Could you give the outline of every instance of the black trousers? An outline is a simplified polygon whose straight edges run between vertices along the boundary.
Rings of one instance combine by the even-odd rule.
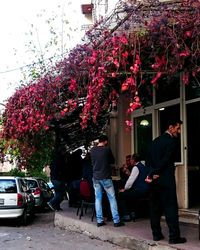
[[[136,206],[139,199],[145,197],[145,196],[147,193],[147,191],[135,190],[125,190],[125,191],[118,194],[117,198],[118,202],[119,210],[121,216],[128,215],[132,212],[135,211]]]
[[[179,221],[178,214],[178,205],[176,191],[176,187],[165,187],[158,185],[154,185],[156,186],[152,186],[150,202],[150,213],[151,225],[153,236],[161,236],[159,235],[163,233],[162,232],[160,223],[161,217],[164,213],[166,221],[169,229],[169,239],[175,239],[179,237],[180,237]]]

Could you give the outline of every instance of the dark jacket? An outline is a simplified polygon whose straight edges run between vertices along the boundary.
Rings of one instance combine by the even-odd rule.
[[[92,163],[91,165],[91,160],[85,159],[83,159],[82,166],[82,178],[88,180],[89,183],[92,188],[93,185],[92,178],[93,174]]]
[[[71,181],[76,180],[80,180],[82,177],[82,162],[83,160],[81,156],[82,151],[81,150],[77,150],[75,151],[70,155],[68,165],[68,180]]]
[[[175,186],[175,165],[174,165],[176,154],[178,147],[178,142],[177,138],[173,137],[171,137],[168,133],[164,133],[164,134],[158,137],[153,141],[151,146],[147,155],[146,164],[146,166],[150,168],[151,169],[149,175],[151,177],[155,174],[159,174],[159,178],[155,181],[158,183],[165,186]]]
[[[109,147],[101,146],[96,146],[91,149],[91,158],[93,169],[93,178],[97,180],[107,179],[111,179],[112,169],[111,164],[113,164],[115,162],[114,157],[110,148]]]
[[[57,151],[53,153],[52,160],[50,166],[50,174],[51,180],[65,181],[67,176],[67,168],[65,155],[58,151]]]
[[[140,162],[139,161],[136,165],[139,171],[139,175],[138,176],[134,182],[131,188],[132,189],[142,191],[148,191],[149,189],[149,184],[145,182],[145,180],[149,172],[149,168],[145,166],[145,165]]]

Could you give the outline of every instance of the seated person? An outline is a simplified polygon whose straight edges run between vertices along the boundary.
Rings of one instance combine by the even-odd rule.
[[[135,218],[131,218],[131,213],[132,207],[137,201],[137,200],[141,198],[147,194],[149,190],[149,184],[145,182],[145,178],[147,177],[149,171],[147,167],[140,161],[140,156],[137,154],[133,154],[131,158],[131,164],[135,167],[133,167],[130,175],[124,187],[125,188],[120,189],[119,191],[118,198],[118,202],[120,214],[122,218],[122,220],[127,221],[132,221],[130,220]],[[132,212],[132,217],[134,217],[134,215]]]
[[[123,165],[120,169],[120,179],[121,177],[120,185],[121,187],[125,187],[124,186],[130,175],[132,167],[134,167],[131,164],[131,155],[127,155],[126,158],[126,163],[124,164]]]

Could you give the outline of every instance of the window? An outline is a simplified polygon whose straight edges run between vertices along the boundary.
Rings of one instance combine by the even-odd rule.
[[[34,180],[26,180],[29,187],[29,188],[34,189],[32,188],[37,188],[38,186],[37,182]]]
[[[139,153],[143,161],[144,159],[145,161],[147,151],[150,143],[151,143],[152,139],[152,118],[151,114],[147,114],[149,115],[145,115],[135,118],[134,119],[134,135],[135,133],[134,143],[135,153]]]
[[[162,77],[159,79],[156,87],[156,103],[160,103],[175,99],[180,97],[180,80],[179,73],[178,75],[171,77],[168,76]]]
[[[28,189],[28,187],[25,181],[26,180],[19,179],[19,180],[18,184],[19,182],[19,187],[21,192],[26,192]]]
[[[187,134],[188,154],[188,165],[191,166],[199,166],[200,169],[200,156],[199,158],[200,150],[200,139],[199,141],[200,135],[200,102],[196,102],[194,103],[187,104],[186,108],[187,114]]]
[[[38,182],[39,182],[39,186],[43,189],[48,189],[49,188],[47,183],[41,179],[39,179]]]
[[[200,197],[199,193],[200,187],[200,156],[199,158],[200,150],[200,116],[199,112],[200,108],[200,101],[198,102],[190,103],[186,105],[187,119],[187,147],[188,159],[187,157],[188,162],[187,167],[188,165],[188,183],[189,203],[189,207],[200,207]]]
[[[187,84],[185,88],[186,92],[186,100],[189,100],[200,97],[200,74],[199,74],[194,77],[195,76],[190,76],[190,81],[188,85]]]
[[[168,127],[168,121],[173,118],[181,119],[180,118],[180,105],[178,104],[176,105],[170,106],[160,109],[159,110],[159,118],[160,130],[160,134],[163,134],[166,130]],[[180,137],[179,139],[179,146],[177,152],[176,158],[176,162],[181,162],[181,146]]]
[[[7,179],[8,180],[0,180],[0,193],[17,193],[17,189],[16,182],[15,180],[11,180]]]

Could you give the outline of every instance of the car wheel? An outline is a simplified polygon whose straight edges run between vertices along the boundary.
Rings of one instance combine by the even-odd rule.
[[[30,217],[32,220],[35,218],[35,205],[31,210]]]

